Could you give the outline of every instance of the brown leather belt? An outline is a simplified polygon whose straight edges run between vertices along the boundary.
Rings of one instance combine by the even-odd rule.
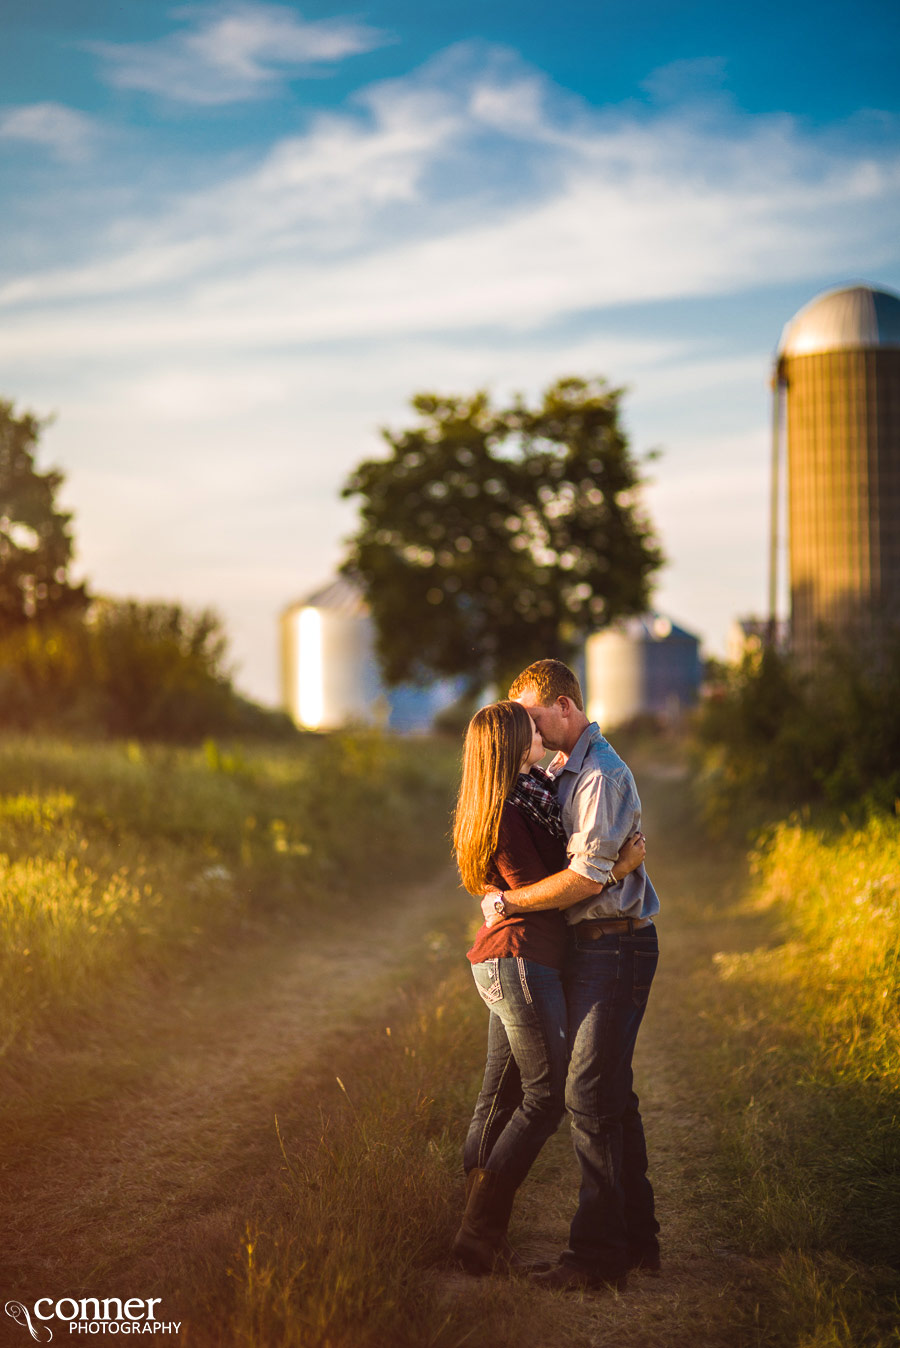
[[[585,919],[573,926],[577,933],[585,935],[588,939],[595,940],[605,935],[627,933],[642,929],[652,924],[652,918],[644,918],[634,919],[625,918],[621,919]]]

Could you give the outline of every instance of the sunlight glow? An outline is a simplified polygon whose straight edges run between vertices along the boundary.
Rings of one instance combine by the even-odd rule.
[[[311,728],[319,728],[324,718],[324,682],[321,615],[316,608],[305,608],[300,612],[298,620],[298,653],[299,719],[302,724]]]

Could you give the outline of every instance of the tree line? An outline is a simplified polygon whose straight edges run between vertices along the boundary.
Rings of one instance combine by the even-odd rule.
[[[70,515],[58,508],[57,493],[64,479],[57,470],[40,472],[35,461],[43,425],[31,412],[17,414],[11,402],[0,400],[0,726],[21,731],[45,731],[190,741],[212,735],[290,733],[289,718],[257,706],[236,692],[226,661],[227,642],[221,620],[212,610],[193,611],[176,602],[149,602],[92,595],[87,584],[72,581],[73,539]]]

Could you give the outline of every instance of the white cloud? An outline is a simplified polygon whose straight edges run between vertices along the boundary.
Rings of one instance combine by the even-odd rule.
[[[836,151],[784,117],[708,126],[670,111],[650,118],[557,115],[552,95],[533,72],[511,64],[486,70],[471,57],[465,81],[458,53],[450,89],[446,64],[368,90],[353,111],[319,117],[306,133],[277,141],[256,168],[184,197],[156,219],[119,221],[84,265],[17,277],[0,291],[0,304],[107,297],[116,302],[98,324],[88,311],[61,319],[60,340],[68,341],[70,325],[84,323],[84,340],[108,348],[196,342],[268,344],[495,325],[532,327],[592,308],[681,296],[721,294],[752,284],[858,270],[860,250],[892,257],[895,243],[891,222],[900,206],[900,155]],[[465,178],[472,160],[485,166],[475,182]],[[526,115],[517,123],[512,110],[520,99]],[[509,178],[512,151],[522,171]],[[39,329],[53,343],[53,323]],[[30,341],[27,320],[16,336]]]
[[[80,265],[26,274],[0,288],[0,305],[119,295],[191,279],[257,270],[260,258],[276,257],[281,265],[303,257],[332,256],[369,248],[377,237],[372,224],[384,211],[402,209],[422,229],[423,175],[444,154],[451,153],[466,131],[463,119],[442,98],[408,93],[402,100],[362,99],[366,116],[325,114],[315,118],[306,135],[284,137],[267,150],[258,165],[199,192],[189,190],[155,219],[128,217],[111,220],[95,258]]]
[[[95,41],[83,45],[106,61],[109,81],[118,87],[153,93],[171,100],[201,105],[217,105],[261,97],[280,87],[286,77],[372,50],[387,42],[387,35],[351,19],[337,18],[306,22],[292,9],[278,4],[237,3],[208,7],[191,7],[173,11],[174,17],[192,20],[194,25],[153,42],[125,44]]]
[[[94,119],[79,111],[54,102],[43,102],[0,109],[0,140],[17,141],[44,147],[59,161],[67,163],[79,163],[88,159],[96,147],[102,134],[100,126]]]
[[[400,242],[373,231],[361,247],[331,254],[331,242],[306,235],[295,249],[288,238],[274,250],[269,232],[281,201],[286,235],[300,228],[302,193],[291,225],[291,194],[273,186],[274,212],[231,217],[220,202],[221,234],[207,233],[148,244],[129,254],[75,271],[12,282],[0,295],[5,304],[86,295],[120,295],[114,306],[68,308],[53,316],[8,318],[0,349],[65,349],[77,333],[80,344],[101,353],[198,346],[246,348],[490,327],[527,330],[593,309],[682,297],[723,294],[756,284],[857,271],[861,237],[870,250],[879,237],[877,218],[894,219],[900,200],[900,169],[893,165],[832,165],[810,183],[798,183],[788,165],[769,160],[764,183],[754,168],[725,182],[687,181],[680,168],[669,174],[664,152],[652,166],[644,166],[642,137],[634,147],[622,135],[611,152],[632,164],[617,175],[586,175],[582,159],[570,164],[555,193],[542,200],[498,207],[484,224],[464,211],[451,229],[441,217],[434,233]],[[153,281],[182,281],[177,298],[166,292],[130,295]],[[342,178],[333,189],[334,229],[342,228],[341,192],[351,184]],[[404,190],[413,191],[412,152],[399,154],[410,173]]]
[[[657,68],[642,82],[642,86],[657,102],[681,104],[707,98],[711,95],[722,93],[726,84],[727,64],[723,57],[702,57],[677,60]]]

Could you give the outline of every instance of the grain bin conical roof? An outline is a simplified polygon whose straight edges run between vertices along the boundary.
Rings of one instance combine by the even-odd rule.
[[[364,617],[368,615],[369,609],[361,590],[354,582],[344,576],[340,576],[324,585],[319,587],[288,606],[285,612],[290,613],[301,608],[312,608],[329,611],[343,616]]]

